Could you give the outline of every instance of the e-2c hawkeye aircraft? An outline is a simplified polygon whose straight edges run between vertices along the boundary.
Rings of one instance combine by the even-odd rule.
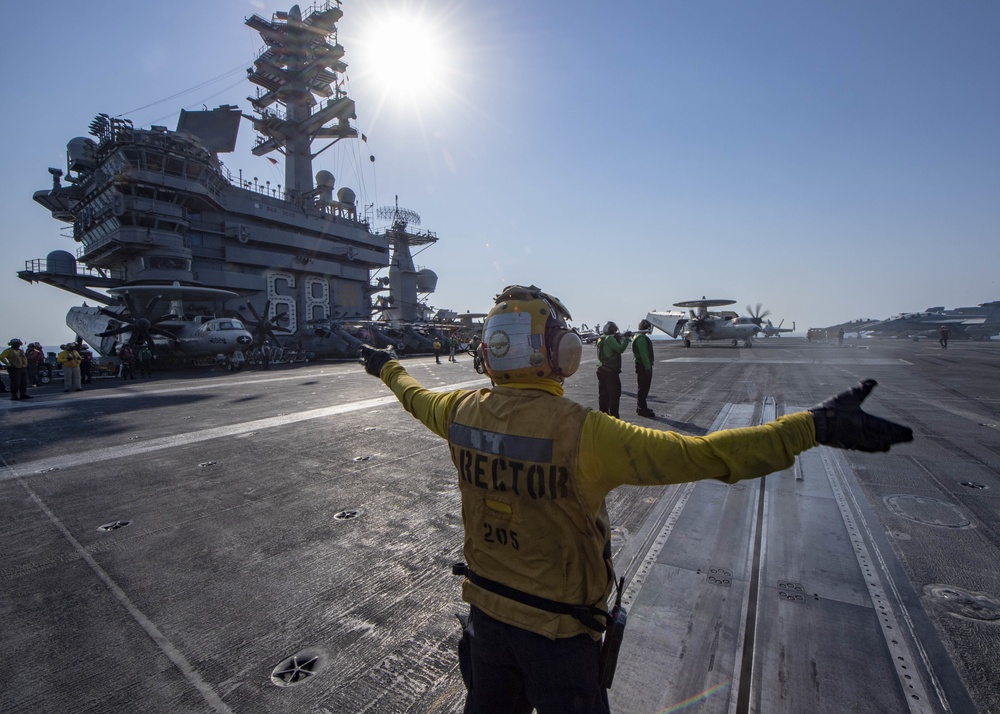
[[[112,288],[107,291],[118,301],[105,307],[71,307],[66,319],[66,325],[101,355],[112,354],[116,343],[145,344],[159,356],[173,361],[194,362],[210,360],[236,366],[241,364],[242,351],[250,346],[254,339],[241,320],[233,317],[216,317],[203,307],[198,309],[202,314],[194,314],[185,310],[184,300],[215,304],[239,295],[231,291],[197,286],[174,285],[137,285]],[[168,301],[169,309],[165,312],[155,310],[161,301]]]
[[[748,316],[740,316],[734,311],[709,312],[708,308],[734,304],[736,300],[720,299],[703,299],[674,303],[675,307],[690,309],[690,316],[680,328],[680,334],[684,341],[685,347],[690,347],[692,342],[715,341],[730,341],[735,348],[741,341],[745,347],[752,347],[754,338],[761,330],[762,319],[768,315],[769,311],[761,311],[761,307],[758,303],[756,313],[747,306]]]
[[[729,340],[734,347],[741,342],[747,347],[752,347],[754,337],[765,329],[763,321],[770,311],[761,311],[761,304],[757,305],[756,311],[747,306],[748,316],[741,316],[733,311],[709,312],[708,308],[734,304],[736,300],[718,299],[703,299],[676,303],[674,307],[690,308],[690,318],[684,311],[652,311],[647,314],[646,318],[653,326],[674,338],[682,337],[687,348],[694,342],[721,340]],[[787,328],[780,329],[780,323],[778,328],[771,326],[771,330],[792,331]]]

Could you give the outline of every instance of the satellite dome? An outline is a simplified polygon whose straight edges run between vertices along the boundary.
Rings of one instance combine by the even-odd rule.
[[[356,196],[354,191],[348,187],[341,187],[337,193],[338,201],[345,204],[354,205],[356,201]]]
[[[319,187],[328,188],[332,189],[335,184],[335,178],[333,174],[326,170],[322,170],[316,173],[316,185]]]
[[[422,269],[416,273],[416,286],[417,292],[424,293],[431,293],[435,291],[438,278],[435,272],[429,269]]]
[[[58,250],[48,253],[46,260],[46,268],[47,272],[63,275],[76,275],[77,269],[75,257],[70,252],[62,250]]]

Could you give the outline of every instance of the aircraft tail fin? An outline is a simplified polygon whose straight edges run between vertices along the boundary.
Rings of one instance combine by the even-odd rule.
[[[650,312],[645,316],[651,325],[673,338],[677,338],[680,333],[681,329],[686,321],[682,312]]]

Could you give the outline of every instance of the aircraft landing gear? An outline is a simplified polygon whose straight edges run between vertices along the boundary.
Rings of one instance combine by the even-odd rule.
[[[734,338],[731,343],[731,344],[733,347],[737,347],[738,343],[738,340]]]
[[[691,346],[691,342],[689,339],[685,338],[684,341],[684,346],[688,348]]]

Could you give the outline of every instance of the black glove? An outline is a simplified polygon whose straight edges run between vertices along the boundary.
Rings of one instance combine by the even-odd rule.
[[[366,372],[374,376],[379,377],[382,369],[387,362],[396,358],[390,350],[377,349],[368,345],[362,345],[360,349],[361,359],[365,367]]]
[[[633,335],[632,331],[628,330],[623,334],[624,339],[629,339],[633,337]]]
[[[823,445],[866,452],[887,452],[893,444],[913,441],[913,434],[910,428],[864,412],[860,405],[878,383],[872,379],[866,379],[857,386],[828,399],[809,410],[814,418],[817,441]]]

